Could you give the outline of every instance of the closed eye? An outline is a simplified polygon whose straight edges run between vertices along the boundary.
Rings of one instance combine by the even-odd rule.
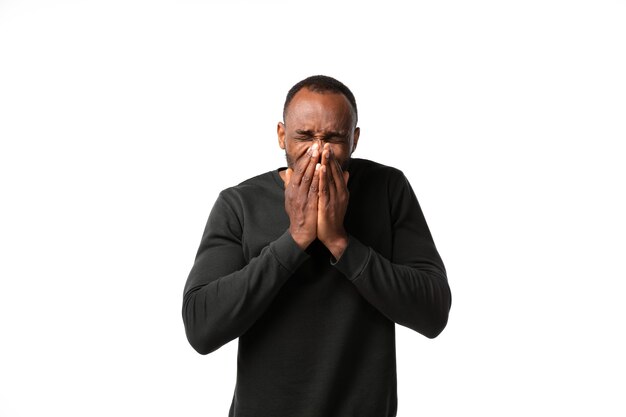
[[[333,137],[326,138],[325,141],[331,143],[343,143],[347,142],[347,138],[342,136],[331,136]]]

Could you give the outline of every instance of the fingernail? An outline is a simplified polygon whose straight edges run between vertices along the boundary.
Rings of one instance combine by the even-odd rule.
[[[315,169],[316,171],[320,169],[321,164],[319,163],[317,163],[315,167]]]
[[[319,149],[318,148],[318,144],[316,143],[312,145],[312,149],[315,150]]]

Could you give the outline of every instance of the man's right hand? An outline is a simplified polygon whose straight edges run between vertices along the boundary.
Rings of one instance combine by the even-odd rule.
[[[285,193],[285,209],[289,217],[290,221],[289,231],[293,239],[302,250],[306,249],[316,238],[317,232],[318,193],[319,181],[319,168],[320,150],[315,142],[306,154],[299,158],[295,165],[295,170],[288,168],[286,172]]]

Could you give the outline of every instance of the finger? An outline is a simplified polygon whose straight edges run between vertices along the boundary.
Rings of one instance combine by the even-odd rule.
[[[325,144],[322,150],[322,154],[321,165],[327,165],[330,151],[330,147],[329,144]]]
[[[343,172],[341,167],[338,161],[334,156],[335,155],[331,153],[331,157],[332,175],[335,186],[338,189],[345,185],[344,181]]]
[[[325,207],[328,203],[329,197],[328,174],[328,170],[326,165],[321,165],[319,176],[319,204],[321,208]]]
[[[312,181],[309,187],[309,195],[307,201],[307,209],[311,215],[317,216],[318,206],[318,196],[320,180],[320,171],[321,163],[316,163]]]
[[[294,187],[299,185],[310,160],[310,158],[306,155],[303,156],[296,161],[294,169],[292,170],[292,174],[290,178],[290,182]]]
[[[308,159],[308,164],[301,178],[300,182],[300,186],[304,189],[304,187],[309,188],[311,184],[314,174],[316,170],[316,165],[319,159],[319,153],[317,144],[314,144],[311,149],[311,155]]]
[[[323,194],[328,194],[328,177],[327,179],[328,171],[328,165],[330,154],[330,148],[328,144],[325,144],[323,148],[321,163],[320,182],[320,194],[325,193]]]
[[[286,172],[285,173],[285,185],[288,185],[290,181],[291,175],[293,174],[293,170],[291,168],[287,168]]]
[[[345,171],[344,173],[343,171],[344,182],[346,185],[347,186],[350,174],[349,175],[349,171]]]
[[[309,187],[309,193],[310,199],[314,199],[317,200],[317,195],[319,190],[320,182],[320,163],[316,163],[314,170],[313,176]]]
[[[306,178],[308,171],[309,173],[308,179],[310,180],[313,171],[318,158],[318,145],[317,143],[310,147],[307,151],[296,163],[296,168],[294,172],[293,181],[294,186],[299,186],[302,182],[303,178]]]
[[[338,161],[335,157],[334,153],[331,152],[331,156],[329,165],[330,170],[329,174],[331,182],[331,189],[332,197],[334,197],[345,185],[343,181],[342,169],[341,168]]]
[[[299,185],[301,181],[303,175],[307,168],[310,161],[310,157],[311,147],[309,147],[304,155],[303,155],[297,159],[292,170],[291,181],[290,181],[294,187]]]
[[[332,156],[330,147],[327,143],[324,148],[323,156],[322,156],[324,163],[322,166],[322,171],[320,175],[321,181],[323,178],[323,185],[320,186],[320,196],[323,200],[319,203],[324,207],[328,205],[334,194],[333,187],[334,187],[331,169],[332,160]]]

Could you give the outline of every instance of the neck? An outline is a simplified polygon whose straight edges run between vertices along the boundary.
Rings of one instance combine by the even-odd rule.
[[[286,180],[286,169],[281,169],[278,171],[279,175],[283,181],[284,183]]]

